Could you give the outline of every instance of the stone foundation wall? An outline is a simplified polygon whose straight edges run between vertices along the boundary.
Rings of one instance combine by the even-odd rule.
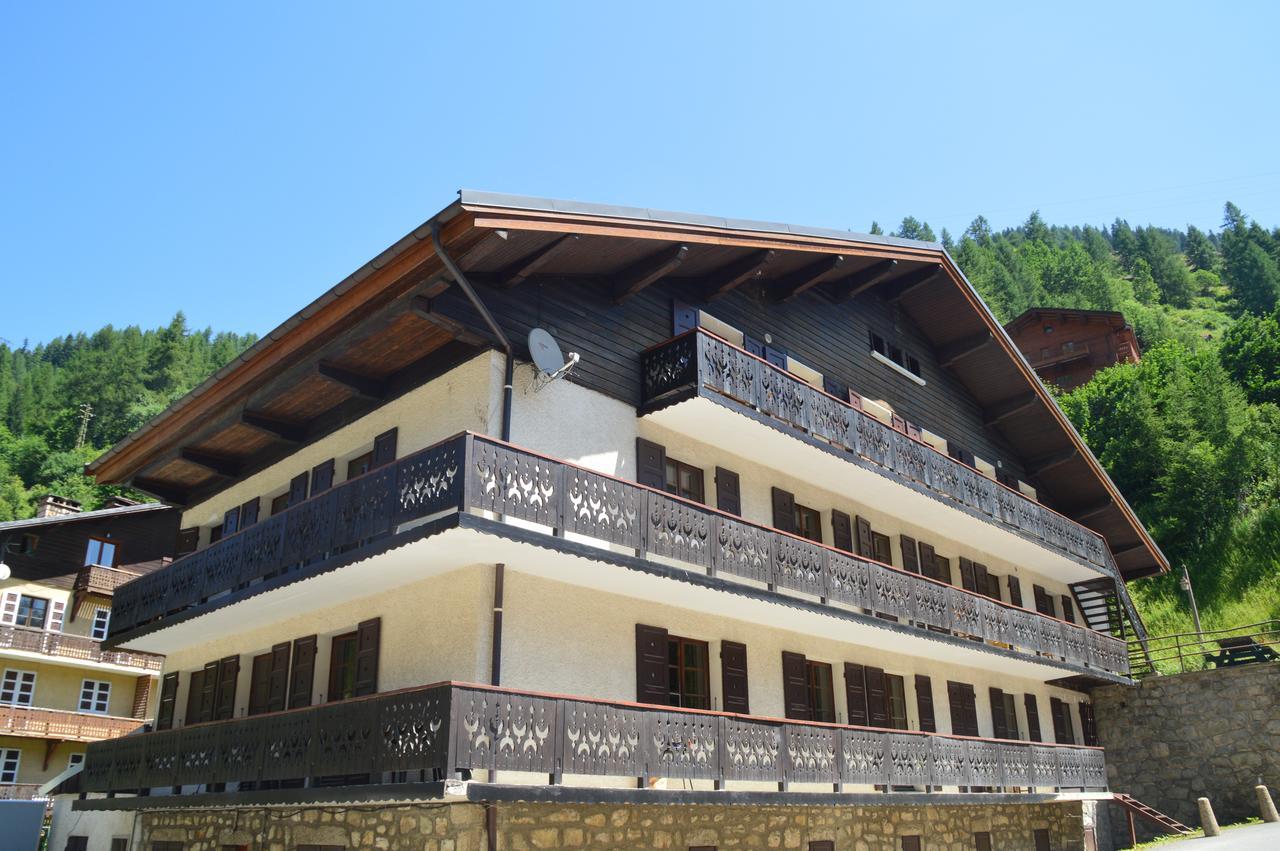
[[[1083,851],[1082,806],[1079,801],[1042,804],[915,806],[592,805],[496,803],[497,847],[503,851],[570,848],[593,849],[686,849],[692,846],[807,850],[811,841],[831,840],[838,851],[898,851],[903,836],[921,835],[921,847],[933,851],[974,848],[974,831],[990,831],[994,849],[1032,849],[1034,829],[1048,829],[1054,851]],[[485,805],[472,803],[151,812],[140,815],[142,848],[163,840],[183,842],[186,851],[219,851],[221,846],[242,844],[268,851],[292,851],[300,845],[334,845],[342,847],[427,851],[484,851],[487,847]]]
[[[1199,826],[1196,798],[1209,797],[1222,824],[1258,815],[1254,790],[1259,778],[1272,789],[1273,796],[1280,792],[1280,663],[1268,663],[1150,678],[1133,687],[1107,686],[1092,692],[1100,743],[1106,748],[1109,785],[1113,791],[1124,792],[1192,827]],[[1121,816],[1111,820],[1125,835],[1116,837],[1117,847],[1127,847],[1127,821]],[[1140,840],[1155,835],[1141,820],[1137,824]]]

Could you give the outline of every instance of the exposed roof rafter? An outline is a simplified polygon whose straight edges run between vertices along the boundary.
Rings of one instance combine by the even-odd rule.
[[[514,288],[541,270],[545,265],[568,249],[572,248],[581,240],[578,234],[566,234],[539,248],[491,275],[476,274],[474,278],[478,282],[504,289]]]
[[[878,284],[888,275],[895,271],[898,264],[897,260],[890,259],[877,262],[861,270],[836,281],[831,282],[830,289],[830,296],[834,302],[839,303],[847,301]]]
[[[940,265],[930,264],[924,268],[914,271],[886,283],[886,285],[892,288],[887,296],[888,300],[895,302],[899,301],[918,289],[931,282],[943,271]]]
[[[789,301],[819,284],[840,267],[846,260],[845,255],[833,254],[824,257],[793,272],[770,284],[770,296],[774,301],[781,302]]]
[[[976,353],[995,340],[988,330],[977,334],[940,347],[937,352],[939,366],[943,368],[949,368],[971,355]]]
[[[764,269],[777,255],[777,250],[767,249],[753,252],[713,271],[707,275],[701,285],[703,301],[709,302],[727,294],[746,282],[761,277]]]
[[[245,410],[240,414],[240,422],[245,425],[267,434],[277,439],[292,443],[301,443],[305,441],[306,428],[304,424],[286,421],[257,412]]]
[[[328,361],[321,360],[317,365],[317,371],[322,376],[346,387],[357,395],[370,400],[380,400],[385,397],[387,390],[385,382],[379,379],[339,367]]]
[[[680,244],[659,252],[634,264],[614,277],[612,283],[615,303],[621,303],[671,272],[683,263],[689,252],[688,245]]]
[[[179,456],[183,461],[202,467],[216,475],[230,478],[239,475],[241,468],[240,462],[233,458],[184,446],[180,451]]]
[[[165,502],[177,505],[185,505],[188,501],[188,496],[186,492],[165,483],[147,477],[135,477],[126,482],[130,487],[142,491],[158,498]]]
[[[984,417],[984,422],[987,427],[995,426],[1007,419],[1029,409],[1035,405],[1038,400],[1036,393],[1023,393],[996,403],[986,410]]]

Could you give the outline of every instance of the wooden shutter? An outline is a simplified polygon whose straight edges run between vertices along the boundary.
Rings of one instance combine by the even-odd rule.
[[[189,679],[186,706],[184,720],[184,725],[191,725],[199,722],[201,697],[203,690],[203,682],[204,674],[203,669],[192,673]]]
[[[240,512],[240,508],[236,507],[228,510],[224,515],[224,520],[222,526],[222,536],[225,537],[235,532],[238,527]]]
[[[720,654],[721,658],[723,705],[725,711],[744,714],[749,713],[749,701],[747,655],[747,649],[745,644],[729,641],[722,641]]]
[[[915,680],[920,730],[926,732],[936,732],[936,722],[931,681],[930,677],[917,674]]]
[[[247,528],[255,524],[259,518],[260,504],[260,498],[257,497],[244,503],[240,508],[240,515],[238,528],[242,530]]]
[[[1079,705],[1083,743],[1088,746],[1098,746],[1100,743],[1097,736],[1096,721],[1091,702],[1081,702]]]
[[[60,600],[55,600],[50,603],[46,629],[51,632],[63,632],[65,614],[65,602]]]
[[[852,521],[851,516],[834,508],[831,512],[831,522],[833,533],[833,547],[850,553],[854,551]]]
[[[870,522],[864,518],[857,516],[855,520],[856,542],[856,551],[859,556],[870,559],[874,558],[874,544],[872,538],[872,532]]]
[[[3,597],[3,601],[0,605],[0,624],[6,624],[11,625],[16,623],[16,618],[21,595],[15,591],[5,591]]]
[[[1016,577],[1011,575],[1007,577],[1007,584],[1009,592],[1010,602],[1019,607],[1023,606],[1023,600],[1020,587],[1020,580]]]
[[[216,698],[214,720],[226,720],[234,717],[236,692],[239,669],[239,656],[229,656],[220,660],[217,664],[217,681]]]
[[[807,666],[805,655],[782,651],[782,662],[785,716],[789,719],[798,720],[811,720],[812,710],[809,704],[808,693]]]
[[[272,654],[268,653],[253,657],[251,665],[250,688],[250,693],[247,712],[249,716],[261,714],[267,711],[268,694],[270,687],[270,681]]]
[[[973,590],[980,594],[986,595],[989,589],[989,584],[988,575],[985,565],[981,564],[977,562],[973,562],[973,581],[974,585]]]
[[[962,555],[959,559],[959,567],[960,571],[962,588],[969,591],[977,591],[973,562]]]
[[[199,697],[198,712],[198,721],[207,722],[213,720],[216,714],[217,700],[217,691],[219,679],[219,671],[220,665],[218,661],[206,663],[203,669],[200,684],[201,688]]]
[[[1029,693],[1024,695],[1024,701],[1028,725],[1028,737],[1031,742],[1042,742],[1042,737],[1038,713],[1037,696]]]
[[[831,377],[823,375],[823,391],[839,400],[845,399],[847,394],[847,387],[841,382]]]
[[[1072,601],[1070,595],[1061,595],[1062,619],[1073,624],[1076,623]]]
[[[1010,739],[1008,720],[1006,714],[1003,692],[997,688],[989,688],[989,694],[991,705],[993,728],[993,737],[999,739]]]
[[[668,705],[670,701],[669,683],[668,634],[664,628],[636,624],[636,652],[637,702],[647,704]]]
[[[309,475],[306,471],[291,479],[289,489],[287,505],[292,506],[299,504],[307,498],[309,479]]]
[[[864,667],[858,664],[845,662],[844,669],[848,718],[848,723],[854,725],[869,726],[868,716]]]
[[[357,627],[356,669],[354,695],[361,696],[377,693],[377,677],[379,662],[380,634],[380,618],[374,618],[360,623]]]
[[[765,348],[763,343],[755,338],[744,334],[743,348],[751,354],[761,358],[765,357]]]
[[[741,516],[740,481],[738,474],[722,467],[716,466],[714,474],[717,496],[717,508],[722,511]]]
[[[866,690],[868,725],[873,727],[888,728],[890,720],[888,710],[886,681],[883,669],[869,666],[863,668]]]
[[[936,579],[936,551],[933,545],[922,541],[917,544],[919,569],[922,574]],[[905,560],[907,547],[905,535],[903,539],[904,560]]]
[[[906,423],[905,419],[895,413],[891,413],[891,426],[894,430],[904,434],[906,433]]]
[[[270,654],[271,658],[269,670],[266,706],[266,711],[271,712],[280,711],[286,708],[289,680],[290,642],[283,642],[273,646]]]
[[[677,336],[697,327],[699,323],[699,310],[680,301],[672,300],[672,322],[673,336]]]
[[[665,490],[666,483],[665,458],[665,448],[661,445],[646,440],[638,437],[636,441],[637,451],[637,460],[636,481],[640,484],[660,490]]]
[[[331,458],[313,468],[311,474],[311,484],[310,495],[314,496],[324,492],[331,488],[333,483],[335,467],[335,459]]]
[[[935,554],[934,559],[934,578],[949,584],[954,584],[952,576],[951,565],[950,559]]]
[[[179,686],[179,676],[177,672],[165,674],[162,678],[156,725],[156,730],[164,730],[171,729],[173,725],[177,694]]]
[[[888,565],[893,564],[890,538],[886,535],[872,531],[872,542],[874,558],[878,561]]]
[[[311,706],[314,689],[315,660],[317,645],[317,636],[313,635],[296,639],[293,643],[293,649],[290,669],[288,709]]]
[[[375,437],[374,441],[373,454],[371,469],[381,467],[396,460],[397,454],[397,442],[398,428],[393,428]]]
[[[952,733],[957,735],[978,736],[978,731],[974,690],[972,685],[948,680],[948,695],[952,729]]]
[[[764,348],[764,356],[765,360],[781,369],[786,370],[787,366],[788,354],[786,349],[766,345]]]
[[[179,530],[177,537],[175,549],[175,557],[180,557],[195,551],[198,547],[199,537],[199,527],[190,527]]]
[[[1064,702],[1055,697],[1050,697],[1051,717],[1053,725],[1055,742],[1059,744],[1064,744],[1069,743],[1066,737],[1065,720],[1065,716],[1064,712],[1065,706]]]
[[[985,593],[994,600],[1001,600],[999,577],[996,574],[988,573],[986,577],[987,581],[987,587]]]
[[[904,569],[912,573],[921,573],[921,562],[915,539],[905,535],[900,535],[900,544]],[[932,565],[926,575],[931,575],[932,571]]]
[[[796,532],[795,515],[795,503],[793,494],[776,487],[771,489],[772,499],[772,511],[773,527],[779,530],[792,533]]]
[[[151,687],[151,675],[139,675],[135,680],[134,698],[131,713],[131,717],[138,720],[146,720]]]
[[[1056,615],[1054,608],[1052,597],[1046,592],[1044,588],[1038,585],[1033,585],[1033,589],[1036,611],[1042,614],[1047,615],[1052,617]]]

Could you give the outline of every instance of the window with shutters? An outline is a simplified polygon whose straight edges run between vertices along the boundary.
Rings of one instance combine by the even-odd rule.
[[[1052,596],[1046,592],[1044,588],[1038,585],[1033,585],[1033,591],[1036,611],[1041,614],[1056,618],[1056,613]]]
[[[740,482],[738,473],[716,466],[714,476],[717,492],[717,508],[722,511],[741,516]]]
[[[112,838],[109,851],[129,851],[129,841],[128,837],[114,837]]]
[[[87,851],[88,847],[88,836],[72,835],[67,837],[65,846],[66,851]]]
[[[90,633],[92,638],[100,641],[106,639],[108,634],[111,611],[106,608],[97,608],[94,612],[90,628]]]
[[[664,489],[669,493],[698,502],[704,502],[704,473],[702,469],[668,457],[665,461],[665,472]]]
[[[709,682],[709,646],[707,642],[673,636],[668,636],[668,705],[699,709],[711,709]]]
[[[890,728],[904,730],[909,729],[904,677],[896,675],[885,674],[885,688]]]
[[[333,637],[331,644],[330,671],[328,685],[328,700],[333,701],[347,699],[356,696],[356,665],[358,645],[358,637],[356,631]]]
[[[111,687],[110,682],[85,679],[82,684],[79,700],[79,711],[101,714],[107,714],[109,707],[109,702]]]
[[[832,669],[830,664],[810,660],[806,660],[807,695],[811,716],[810,720],[835,723],[835,714]]]
[[[1012,694],[1005,693],[996,688],[990,688],[989,693],[991,707],[993,738],[1016,740],[1020,738],[1018,731],[1016,707]]]
[[[1002,697],[1005,709],[1008,738],[1016,740],[1021,738],[1017,717],[1015,697],[1010,693],[1002,693]]]
[[[818,543],[822,543],[821,516],[817,510],[797,504],[794,511],[796,534]]]
[[[117,544],[111,541],[103,539],[91,538],[88,542],[84,563],[87,566],[96,566],[113,567],[115,563]]]
[[[747,653],[746,644],[729,641],[721,641],[722,700],[724,711],[729,712],[747,714],[750,710],[748,678]]]
[[[21,759],[21,750],[14,748],[0,749],[0,783],[11,784],[17,783]]]
[[[350,480],[367,472],[373,467],[374,453],[370,451],[351,459],[347,464],[346,479]]]
[[[49,605],[49,600],[44,598],[25,595],[20,595],[15,622],[16,626],[24,626],[43,629],[46,624]]]
[[[210,544],[215,543],[222,539],[224,532],[223,525],[219,524],[212,527],[210,531]]]
[[[32,706],[36,677],[36,672],[13,669],[6,669],[0,682],[0,704],[22,706]]]

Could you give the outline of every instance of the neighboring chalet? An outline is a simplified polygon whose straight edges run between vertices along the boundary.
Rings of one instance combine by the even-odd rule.
[[[978,847],[1077,847],[1082,807],[1108,793],[1087,690],[1096,684],[1129,682],[1129,639],[1143,636],[1124,582],[1168,570],[1153,539],[940,245],[767,223],[470,192],[302,310],[160,416],[89,465],[98,482],[130,483],[181,508],[182,558],[119,589],[110,644],[166,657],[154,732],[94,745],[77,780],[79,829],[134,811],[145,848],[233,845],[350,846],[384,836],[391,846],[466,847],[557,847],[589,839],[598,847],[714,847],[732,837],[787,829],[804,848],[923,847],[933,830]],[[581,360],[558,381],[533,368],[525,341],[536,326]],[[404,806],[381,819],[373,804]]]
[[[1133,329],[1120,312],[1058,308],[1031,308],[1007,324],[1005,328],[1012,340],[1042,379],[1068,392],[1086,383],[1099,371],[1118,363],[1139,363],[1140,349]]]
[[[136,729],[154,715],[161,658],[151,653],[102,647],[110,626],[114,593],[124,582],[160,567],[173,552],[179,512],[161,503],[138,504],[120,499],[103,510],[84,512],[72,501],[49,495],[42,499],[36,518],[0,523],[0,576],[0,798],[36,798],[41,785],[84,760],[86,743],[119,737]]]

